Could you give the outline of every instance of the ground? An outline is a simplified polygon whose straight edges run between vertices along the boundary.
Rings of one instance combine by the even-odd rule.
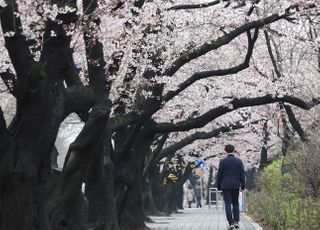
[[[169,216],[161,216],[163,217],[155,216],[149,216],[155,223],[147,223],[147,226],[154,230],[227,230],[227,222],[223,208],[218,208],[213,207],[209,210],[208,206],[204,206],[202,209],[198,208],[186,208],[183,210],[179,210],[179,213]],[[244,214],[241,214],[240,223],[240,229],[247,230],[263,230],[260,226],[252,222],[251,219]]]

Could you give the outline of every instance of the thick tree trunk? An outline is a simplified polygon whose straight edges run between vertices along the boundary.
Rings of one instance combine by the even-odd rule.
[[[178,180],[175,182],[168,180],[168,183],[161,186],[161,202],[160,200],[161,206],[161,211],[163,211],[166,215],[170,215],[171,213],[175,212],[179,209],[183,209],[183,198],[184,194],[183,189],[183,185],[189,177],[191,172],[189,168],[188,166],[185,171],[184,174],[180,175]],[[170,173],[171,172],[167,170],[167,165],[169,164],[170,160],[167,159],[160,177],[162,182]]]
[[[170,184],[167,197],[168,203],[169,212],[172,213],[177,211],[177,201],[179,198],[178,191],[179,187],[179,183],[174,183]]]
[[[122,230],[140,230],[149,229],[145,226],[144,221],[144,211],[142,195],[142,184],[138,174],[136,174],[134,184],[133,184],[127,188],[124,202],[123,207],[120,214],[120,225]]]
[[[171,213],[179,211],[177,210],[179,209],[183,209],[183,203],[184,197],[183,184],[185,183],[182,183],[178,181],[179,182],[173,183],[171,182],[162,188],[163,194],[164,194],[163,197],[162,204],[163,202],[162,211],[166,213],[166,215],[170,215]]]
[[[103,154],[97,156],[91,166],[87,181],[86,186],[85,194],[89,201],[89,225],[97,229],[118,230],[119,226],[116,206],[116,202],[114,192],[114,167],[112,162],[111,157],[112,148],[111,148],[109,127],[107,127],[107,137],[104,144]]]
[[[93,162],[96,160],[102,160],[101,156],[103,149],[103,144],[106,138],[106,130],[109,113],[106,105],[96,105],[93,109],[85,126],[77,138],[71,145],[64,165],[59,195],[52,200],[52,209],[50,213],[50,223],[53,230],[72,230],[87,229],[86,225],[88,202],[81,191],[82,182],[86,182],[91,168],[94,167]],[[93,193],[91,188],[89,190],[90,195]],[[91,183],[91,181],[89,186],[95,188]],[[99,182],[97,186],[101,188]]]
[[[35,103],[24,107],[23,111],[19,111],[10,128],[10,138],[13,145],[2,160],[3,167],[1,167],[1,176],[0,221],[0,230],[20,230],[22,226],[27,230],[43,230],[48,229],[48,222],[44,202],[44,187],[51,170],[50,155],[53,147],[60,123],[61,117],[51,110],[54,107],[47,107],[40,103],[41,99],[37,99]]]
[[[88,212],[89,214],[88,219],[88,223],[91,223],[97,226],[104,225],[103,220],[106,214],[106,210],[108,207],[106,193],[106,181],[103,164],[103,157],[102,152],[95,156],[91,165],[86,183],[85,190],[85,195],[89,202],[89,208]]]
[[[5,188],[2,192],[2,198],[1,205],[2,203],[1,224],[1,229],[6,230],[19,230],[23,225],[23,229],[31,230],[38,229],[47,229],[47,222],[45,216],[45,211],[42,200],[42,195],[40,191],[38,191],[37,180],[29,176],[24,175],[20,173],[12,173],[6,176],[7,178],[4,182]],[[31,213],[31,215],[26,215],[26,213]]]
[[[52,148],[51,157],[51,168],[58,168],[58,159],[57,159],[59,154],[57,148],[54,146],[53,150]]]
[[[107,208],[105,218],[105,230],[116,230],[120,229],[119,227],[118,212],[116,204],[115,188],[114,184],[114,180],[115,176],[114,177],[115,172],[114,165],[112,161],[110,156],[105,156],[105,165],[106,185],[106,186]]]
[[[177,206],[176,204],[177,209],[184,209],[183,207],[184,197],[184,193],[183,184],[179,184],[178,190],[177,193]]]
[[[158,166],[154,166],[150,172],[149,174],[149,178],[150,188],[152,193],[152,197],[154,201],[155,208],[160,211],[162,210],[162,200],[163,200],[162,196],[163,196],[162,192],[160,174],[160,170]]]
[[[145,212],[144,214],[143,196],[142,198],[143,190],[143,174],[144,162],[147,154],[149,150],[151,144],[153,140],[153,135],[150,135],[149,129],[149,125],[147,123],[142,129],[136,138],[131,151],[126,156],[121,159],[118,159],[118,165],[120,172],[118,176],[117,190],[118,196],[117,201],[118,205],[119,215],[120,228],[124,230],[139,230],[148,229],[144,223]]]
[[[145,182],[143,194],[143,199],[145,214],[146,216],[151,215],[161,215],[160,211],[157,209],[153,195],[151,184],[150,180],[148,178]]]

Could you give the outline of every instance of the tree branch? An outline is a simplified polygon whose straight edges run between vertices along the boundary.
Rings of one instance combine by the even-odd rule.
[[[299,122],[294,113],[289,105],[284,105],[284,107],[288,116],[290,124],[291,124],[294,129],[298,134],[303,142],[307,140],[307,138],[303,129],[302,128],[301,124]]]
[[[218,4],[223,2],[227,2],[228,3],[224,6],[227,7],[229,6],[231,1],[229,0],[214,0],[216,1],[206,2],[208,3],[190,4],[185,4],[173,6],[167,9],[168,10],[186,10],[197,9],[206,8],[212,6],[218,5]],[[242,7],[246,5],[245,1],[241,1],[238,6],[237,6],[233,8],[238,8]],[[252,5],[247,15],[250,16],[252,12],[255,7],[255,5]],[[259,2],[260,0],[256,0],[254,4],[260,3]]]
[[[85,43],[87,60],[88,70],[90,85],[94,88],[96,92],[101,94],[105,96],[106,90],[109,95],[109,88],[106,88],[106,85],[109,84],[105,79],[105,67],[106,63],[104,59],[103,50],[103,46],[101,42],[96,38],[92,37],[90,31],[84,30],[84,39]],[[98,5],[97,1],[88,0],[84,0],[84,4],[83,7],[85,11],[85,14],[89,16],[89,22],[96,24],[94,29],[98,29],[100,25],[100,19],[94,14],[94,10],[96,9]]]
[[[132,112],[129,113],[124,115],[120,115],[110,118],[111,128],[111,132],[113,132],[120,129],[125,127],[131,124],[132,124],[137,121],[138,117],[138,115],[136,113]]]
[[[145,122],[151,117],[151,114],[146,111],[144,111],[136,120],[133,126],[122,145],[122,147],[116,152],[123,154],[127,153],[129,150],[132,144],[136,138],[138,134],[141,130],[143,127],[148,129],[150,124]]]
[[[65,77],[68,70],[70,66],[74,64],[72,54],[73,52],[70,47],[71,41],[71,35],[67,34],[64,26],[70,25],[71,23],[75,23],[78,19],[77,11],[76,0],[70,0],[66,1],[62,0],[53,0],[50,2],[53,6],[55,4],[59,7],[69,7],[75,10],[64,13],[60,12],[58,13],[55,20],[47,19],[45,26],[45,30],[43,36],[43,46],[41,51],[40,62],[47,63],[47,66],[46,66],[48,78],[53,81],[61,82],[64,80],[61,76]],[[52,32],[54,32],[56,36],[52,36]],[[70,73],[69,77],[73,76]]]
[[[3,113],[1,106],[0,107],[0,130],[1,134],[3,131],[7,131],[7,128],[6,123],[4,118]]]
[[[12,95],[16,97],[16,77],[12,72],[11,74],[10,70],[8,70],[5,72],[0,73],[0,76],[7,88]]]
[[[255,1],[250,8],[247,14],[247,16],[250,16],[253,12],[253,11],[258,3],[261,1],[259,0],[255,0]]]
[[[225,34],[217,39],[210,42],[204,44],[192,50],[186,52],[176,59],[169,68],[165,71],[164,75],[171,76],[175,74],[182,66],[191,61],[213,50],[217,49],[222,46],[227,44],[237,37],[243,33],[252,29],[259,28],[284,18],[290,15],[288,12],[282,15],[276,14],[271,15],[271,16],[254,21],[250,22],[238,27],[230,32]]]
[[[252,39],[250,32],[251,31],[247,31],[248,39],[248,46],[247,53],[243,62],[243,63],[233,67],[225,69],[221,69],[208,71],[204,71],[195,73],[189,78],[178,86],[178,89],[174,91],[170,91],[165,95],[164,95],[162,100],[167,102],[198,80],[210,77],[217,76],[221,76],[235,74],[249,67],[250,58],[251,58],[253,52],[253,48],[256,41],[258,37],[258,33],[259,29],[257,28],[256,28]]]
[[[66,115],[67,115],[73,112],[80,114],[84,112],[86,112],[94,105],[95,101],[95,95],[93,91],[90,87],[80,86],[73,86],[66,89],[65,88],[66,102],[65,107],[66,111]]]
[[[233,111],[240,108],[246,107],[263,105],[272,103],[277,102],[286,102],[306,110],[308,110],[312,107],[309,104],[296,97],[291,96],[275,97],[271,95],[267,95],[262,97],[250,98],[246,98],[234,99],[225,105],[220,106],[210,110],[201,116],[174,124],[170,123],[165,123],[155,124],[153,127],[153,132],[159,133],[164,132],[185,131],[196,128],[200,128],[204,126],[211,121],[225,114]]]
[[[290,106],[286,105],[283,105],[283,103],[281,103],[281,107],[283,107],[288,115],[289,121],[293,128],[298,134],[303,142],[307,140],[304,132],[300,124]],[[270,38],[267,31],[264,31],[267,47],[274,69],[278,79],[281,78],[281,69],[279,65],[279,68],[277,63],[278,63],[280,58],[280,54],[276,46],[275,46],[277,57],[277,61],[273,54],[271,45]]]
[[[79,86],[83,86],[83,84],[81,81],[79,74],[79,72],[75,65],[72,53],[72,51],[71,47],[68,47],[70,55],[68,59],[68,63],[67,67],[63,73],[62,72],[63,77],[65,80],[67,87],[75,86],[75,85]]]
[[[136,7],[140,9],[142,8],[145,2],[145,0],[135,0],[134,5]]]
[[[92,37],[92,34],[90,30],[89,31],[85,30],[84,33],[84,37],[88,70],[89,77],[90,87],[94,89],[95,97],[96,103],[95,101],[95,106],[99,106],[102,109],[107,107],[111,107],[111,101],[108,100],[111,84],[111,82],[106,80],[105,67],[106,63],[104,59],[103,46],[101,42],[96,38]],[[100,25],[100,19],[94,13],[95,9],[99,6],[97,0],[91,1],[93,0],[83,0],[83,7],[86,15],[89,15],[89,23],[95,23],[95,29],[98,29]]]
[[[34,60],[27,43],[26,37],[23,35],[21,22],[20,19],[17,4],[15,0],[13,0],[9,3],[5,7],[1,9],[0,16],[1,25],[4,36],[5,44],[6,48],[8,51],[11,60],[15,70],[17,74],[18,79],[26,76]]]
[[[151,153],[145,164],[143,174],[145,177],[148,174],[153,165],[157,162],[158,162],[157,157],[160,153],[163,148],[164,145],[169,135],[167,133],[163,135],[159,141],[159,142],[156,147]]]
[[[264,33],[266,41],[268,52],[271,59],[272,63],[273,66],[278,79],[281,78],[281,74],[278,68],[277,62],[273,54],[270,40],[269,36],[267,31],[264,31]]]
[[[202,139],[208,139],[214,137],[218,137],[222,134],[231,131],[243,128],[245,127],[245,125],[238,121],[236,123],[221,127],[213,130],[209,132],[197,132],[190,135],[176,143],[168,147],[167,147],[160,152],[155,159],[154,162],[158,162],[163,158],[175,153],[175,152],[184,147],[188,145],[193,143],[194,141]],[[259,120],[249,123],[251,124],[255,124],[259,123],[260,120]]]
[[[0,172],[2,172],[2,171],[5,166],[5,165],[9,165],[9,162],[4,162],[5,157],[4,159],[5,154],[7,154],[7,150],[11,147],[9,147],[11,142],[9,132],[7,128],[5,118],[4,120],[3,112],[1,106],[0,107],[0,163]]]
[[[205,3],[193,4],[188,4],[178,5],[168,8],[168,10],[179,10],[194,9],[205,8],[219,4],[222,1],[220,0],[217,0],[209,2]],[[223,0],[226,2],[227,2],[227,0]]]
[[[218,153],[220,154],[215,154],[208,156],[203,159],[203,161],[207,161],[207,160],[218,156],[222,154],[223,153]],[[216,169],[217,169],[214,165],[213,167]]]

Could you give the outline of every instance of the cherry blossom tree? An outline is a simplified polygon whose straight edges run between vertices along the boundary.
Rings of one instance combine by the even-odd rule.
[[[8,54],[1,59],[1,78],[6,90],[14,96],[16,101],[16,112],[9,127],[0,113],[1,151],[0,185],[1,189],[1,229],[20,229],[21,225],[28,229],[63,229],[86,229],[85,217],[88,211],[88,222],[98,228],[113,229],[144,229],[143,191],[145,175],[149,170],[145,160],[151,159],[153,166],[166,149],[164,143],[166,135],[173,132],[186,132],[193,129],[223,130],[226,123],[237,122],[232,119],[223,120],[224,115],[234,116],[236,110],[273,103],[288,103],[309,111],[315,104],[311,99],[316,95],[305,95],[305,90],[294,92],[295,87],[287,82],[291,76],[301,76],[312,68],[316,52],[309,52],[317,41],[313,38],[305,48],[308,52],[299,59],[294,53],[291,61],[306,64],[300,73],[295,69],[290,72],[283,68],[289,77],[275,83],[265,77],[273,67],[269,57],[266,62],[267,49],[257,49],[261,43],[261,30],[278,31],[271,26],[283,29],[286,39],[295,41],[302,36],[289,33],[293,28],[303,34],[305,22],[303,18],[317,13],[317,3],[304,1],[295,2],[261,1],[216,1],[198,5],[193,2],[156,0],[150,1],[139,0],[102,2],[94,1],[20,1],[0,1],[0,16],[3,40],[1,42]],[[45,194],[45,186],[51,170],[51,155],[55,147],[55,141],[61,124],[70,113],[76,113],[84,125],[81,131],[69,148],[61,174],[56,181],[50,178],[55,191],[50,195]],[[318,89],[313,70],[306,82],[314,81],[313,86]],[[153,144],[163,136],[157,151],[153,152]],[[85,198],[81,192],[82,183],[86,183]],[[298,19],[297,25],[290,23]],[[312,63],[305,62],[311,57]],[[153,158],[152,153],[160,154]],[[3,100],[0,105],[7,106]],[[210,135],[217,135],[217,130]]]

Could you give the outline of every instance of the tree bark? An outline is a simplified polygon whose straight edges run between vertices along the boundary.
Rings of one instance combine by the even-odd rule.
[[[89,201],[89,207],[88,214],[89,212],[88,222],[90,226],[100,229],[117,230],[119,229],[119,225],[116,205],[116,201],[114,193],[114,179],[115,169],[111,157],[112,150],[111,143],[110,122],[107,128],[107,136],[104,141],[104,146],[102,154],[96,156],[89,171],[86,186],[85,194]]]
[[[263,138],[262,143],[263,141],[263,145],[264,144],[261,150],[260,157],[260,161],[259,170],[261,170],[269,164],[268,157],[268,149],[267,147],[269,139],[269,135],[267,123],[269,121],[265,121],[263,128],[262,134]]]
[[[47,229],[48,225],[44,203],[43,190],[51,169],[50,158],[50,154],[53,148],[58,129],[60,124],[62,115],[57,108],[47,101],[40,97],[34,100],[31,100],[20,107],[9,130],[11,140],[14,145],[10,150],[4,161],[6,165],[4,172],[1,172],[2,182],[1,191],[2,189],[1,204],[0,229],[7,230],[21,229],[21,226],[28,230],[39,229]],[[48,106],[44,106],[45,100]]]
[[[142,192],[143,194],[143,180],[142,182],[144,163],[145,159],[148,152],[154,136],[150,134],[150,124],[147,123],[139,133],[132,147],[130,152],[126,153],[121,153],[122,157],[117,159],[117,165],[119,172],[117,180],[117,195],[118,193],[117,201],[118,205],[119,215],[120,228],[124,230],[138,230],[147,229],[144,223],[144,216],[145,218]]]

